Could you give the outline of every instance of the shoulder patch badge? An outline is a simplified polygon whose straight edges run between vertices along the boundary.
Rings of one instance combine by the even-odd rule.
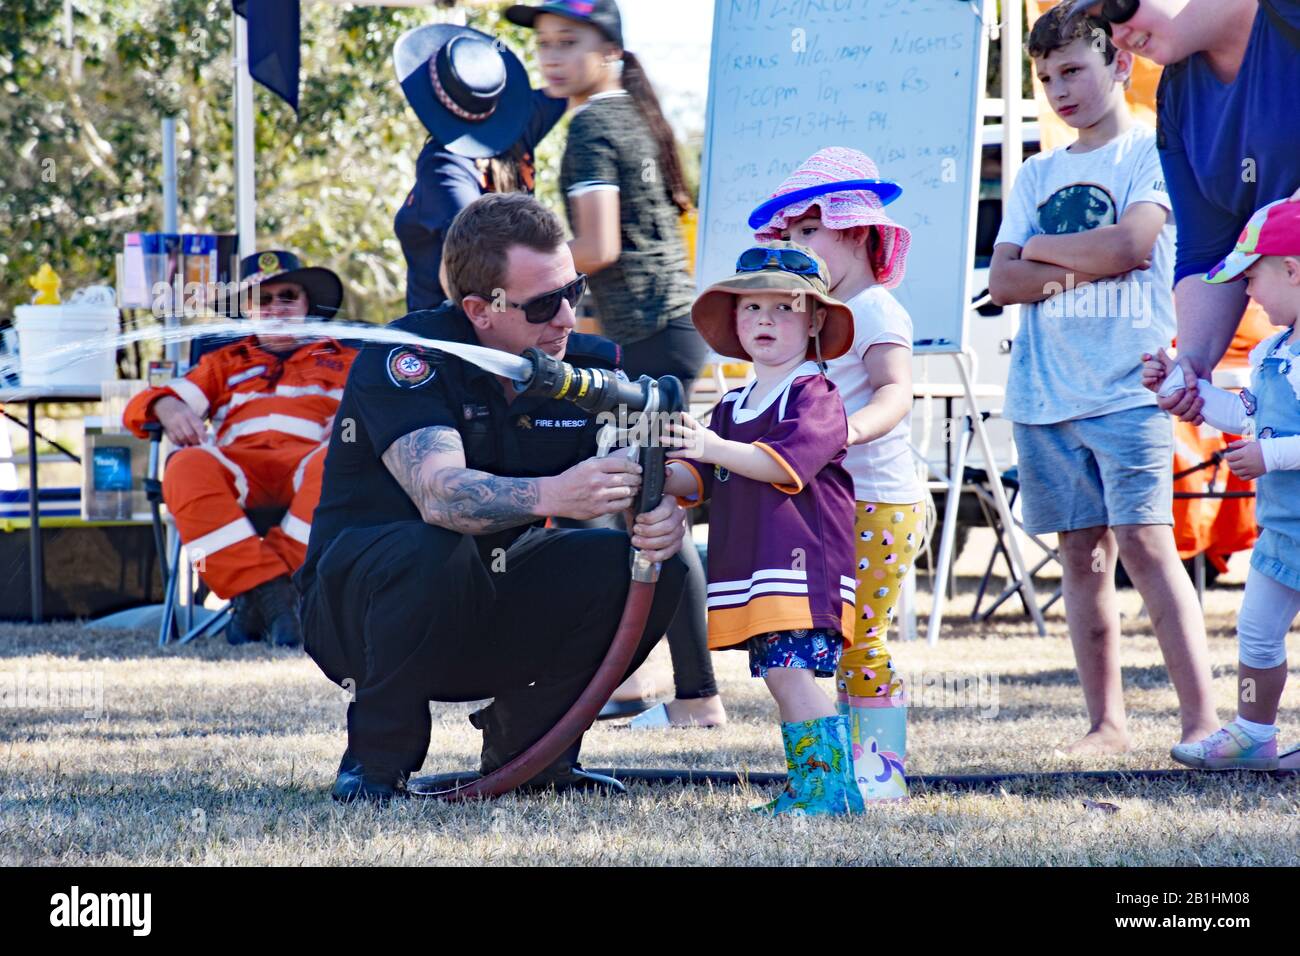
[[[398,346],[391,351],[387,359],[387,370],[390,380],[399,388],[417,388],[432,380],[435,376],[436,370],[429,358],[410,346]]]

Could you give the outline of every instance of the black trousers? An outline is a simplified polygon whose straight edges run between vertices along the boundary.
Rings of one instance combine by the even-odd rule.
[[[612,530],[528,529],[505,553],[481,559],[473,537],[415,521],[345,531],[323,552],[302,604],[306,650],[330,679],[356,692],[348,711],[348,750],[364,766],[413,773],[423,765],[432,729],[428,701],[495,700],[475,717],[484,732],[483,771],[488,773],[539,740],[578,697],[605,656],[621,615],[630,580],[628,535]],[[648,622],[628,674],[639,667],[664,631],[680,600],[686,570],[681,557],[664,563]],[[554,767],[577,759],[574,746]]]
[[[693,700],[716,696],[718,692],[708,641],[706,604],[707,598],[707,574],[690,534],[688,511],[687,537],[680,554],[686,568],[681,602],[666,631],[671,658],[674,681],[674,697],[680,700]],[[602,518],[586,520],[555,519],[554,523],[563,528],[615,528],[624,525],[621,515],[609,515]]]

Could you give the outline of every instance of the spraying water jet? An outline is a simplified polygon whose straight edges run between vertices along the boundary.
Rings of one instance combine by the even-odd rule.
[[[628,379],[620,374],[598,369],[578,368],[533,347],[520,356],[472,344],[434,340],[393,328],[309,319],[305,321],[246,319],[169,328],[156,325],[102,338],[71,342],[40,354],[40,358],[69,360],[150,340],[166,344],[213,336],[237,339],[253,335],[288,337],[309,341],[326,337],[367,343],[402,345],[451,354],[515,383],[522,394],[567,400],[592,415],[623,409],[623,420],[633,419],[642,427],[621,430],[606,424],[601,446],[607,448],[616,432],[635,449],[643,477],[635,513],[647,513],[659,506],[663,493],[665,454],[662,429],[669,417],[685,410],[685,391],[676,377]],[[606,655],[587,687],[550,731],[514,759],[486,776],[466,781],[459,778],[445,790],[438,778],[412,782],[412,795],[450,801],[490,798],[506,793],[538,775],[587,730],[624,675],[634,655],[649,615],[660,568],[634,547],[630,553],[631,579],[623,613]]]

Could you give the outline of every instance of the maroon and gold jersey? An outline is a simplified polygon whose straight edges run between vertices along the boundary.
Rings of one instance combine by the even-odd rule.
[[[813,362],[806,362],[752,408],[745,407],[754,384],[727,393],[713,411],[709,428],[725,439],[759,446],[787,471],[788,481],[772,485],[689,459],[679,459],[693,474],[699,486],[697,497],[681,500],[686,505],[710,499],[707,608],[710,648],[737,646],[756,634],[804,628],[826,628],[841,632],[847,644],[852,641],[855,605],[854,497],[852,479],[842,465],[847,437],[846,413],[837,390]]]

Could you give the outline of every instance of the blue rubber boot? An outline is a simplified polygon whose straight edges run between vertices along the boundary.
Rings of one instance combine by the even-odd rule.
[[[844,815],[864,812],[865,806],[855,776],[849,737],[849,724],[846,716],[839,715],[812,720],[781,724],[787,760],[788,782],[786,790],[771,802],[754,810],[772,815]]]

